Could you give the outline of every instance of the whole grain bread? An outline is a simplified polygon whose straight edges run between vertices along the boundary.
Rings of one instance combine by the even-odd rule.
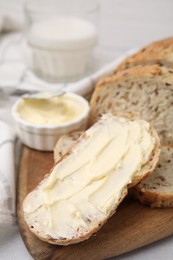
[[[160,147],[158,135],[154,129],[150,127],[148,131],[152,137],[153,140],[155,140],[155,144],[147,162],[143,165],[141,169],[134,174],[133,175],[131,181],[126,185],[128,186],[123,187],[119,195],[118,200],[113,200],[113,204],[111,208],[108,212],[105,218],[101,220],[98,219],[94,221],[87,221],[86,224],[89,225],[89,229],[83,234],[79,236],[77,232],[71,239],[67,239],[64,237],[60,237],[54,238],[47,234],[46,229],[41,228],[39,223],[43,223],[45,221],[45,217],[42,213],[42,205],[38,198],[39,194],[40,188],[49,177],[49,175],[39,184],[37,188],[33,191],[25,198],[23,206],[25,220],[28,225],[30,229],[36,236],[42,240],[52,244],[67,245],[77,243],[89,238],[91,235],[101,228],[102,225],[107,222],[108,219],[115,213],[118,206],[122,200],[123,200],[127,193],[129,188],[135,185],[145,177],[149,175],[154,169],[159,159],[160,153]],[[86,141],[89,137],[85,135],[85,131],[75,144],[71,148],[71,149],[66,152],[60,159],[55,166],[55,167],[75,153],[76,148]],[[99,127],[103,124],[107,125],[107,121],[103,121],[106,119],[102,119],[96,124],[92,127]],[[30,214],[26,211],[27,207],[34,207],[34,210]],[[120,120],[121,123],[122,118],[118,118],[115,120]],[[74,141],[76,137],[71,141],[74,142]],[[64,150],[65,145],[62,149]],[[58,222],[58,215],[57,220]]]
[[[161,143],[166,145],[172,143],[173,143],[173,126],[172,122],[173,114],[173,69],[168,68],[155,65],[148,66],[139,66],[122,71],[113,76],[102,79],[97,85],[93,93],[90,103],[91,109],[90,120],[90,124],[94,123],[105,113],[111,112],[116,114],[131,113],[138,117],[146,120],[152,123],[153,127],[155,127],[161,139]]]
[[[128,68],[133,67],[139,65],[149,65],[156,64],[169,67],[172,68],[173,66],[173,37],[171,37],[166,39],[154,42],[143,48],[139,51],[133,55],[128,57],[118,66],[114,72],[115,73],[117,73],[117,71],[124,70]]]
[[[142,203],[150,206],[154,208],[167,207],[173,207],[173,147],[169,146],[162,146],[161,149],[161,154],[159,162],[156,168],[152,174],[144,180],[131,189],[131,195]]]

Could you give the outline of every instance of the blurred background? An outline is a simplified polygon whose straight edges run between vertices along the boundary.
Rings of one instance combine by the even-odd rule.
[[[172,13],[173,7],[173,0],[156,0],[152,1],[148,0],[143,1],[141,0],[98,0],[101,6],[100,11],[100,29],[99,33],[100,39],[100,46],[110,50],[115,49],[117,54],[127,50],[127,49],[134,48],[144,45],[151,41],[169,36],[173,34],[173,17]],[[3,24],[3,28],[6,30],[11,29],[11,24],[12,27],[21,28],[24,26],[24,18],[22,10],[22,7],[24,0],[0,0],[0,15],[1,17],[0,26],[2,29],[2,17],[4,17]]]
[[[151,42],[168,37],[173,35],[173,17],[172,13],[173,7],[173,0],[144,0],[96,0],[100,6],[98,21],[98,43],[94,53],[96,61],[92,72],[98,71],[108,64],[115,61],[119,57],[129,54],[129,50],[136,50]],[[25,0],[0,0],[0,94],[1,96],[5,88],[6,92],[10,92],[10,88],[14,89],[16,88],[22,90],[29,89],[33,86],[39,90],[42,89],[44,82],[37,79],[28,66],[31,55],[28,51],[30,51],[26,44],[25,38],[25,34],[21,33],[16,33],[16,31],[25,31],[26,27],[26,19],[24,11],[24,6]],[[0,105],[1,107],[0,114],[1,118],[6,119],[7,117],[3,110],[5,105],[2,98]],[[35,2],[34,0],[27,0],[28,3]],[[88,3],[88,0],[80,0],[82,1]],[[10,104],[6,101],[6,105]],[[45,0],[40,0],[41,2]],[[67,1],[62,1],[63,3]]]

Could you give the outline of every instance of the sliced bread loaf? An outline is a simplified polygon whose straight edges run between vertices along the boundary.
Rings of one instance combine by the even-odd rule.
[[[98,120],[103,113],[111,112],[116,114],[131,113],[138,117],[146,120],[152,123],[152,124],[156,129],[161,138],[161,143],[166,144],[173,143],[173,126],[172,122],[173,116],[173,69],[169,69],[165,67],[161,67],[157,65],[144,66],[146,67],[139,66],[122,71],[116,74],[115,76],[102,79],[97,85],[93,93],[90,103],[91,107],[90,124],[92,124]]]
[[[117,73],[117,71],[122,70],[139,65],[147,65],[156,64],[165,66],[173,68],[173,37],[155,42],[145,47],[141,50],[140,51],[124,60],[116,69],[114,73]]]
[[[161,154],[159,162],[156,169],[154,171],[151,175],[131,189],[131,193],[134,198],[138,199],[141,203],[149,205],[152,207],[156,208],[163,207],[173,207],[173,147],[165,146],[164,145],[161,149]]]
[[[38,187],[25,198],[23,206],[25,220],[32,232],[42,240],[53,244],[66,245],[80,242],[88,238],[94,233],[115,213],[116,209],[127,193],[127,189],[133,186],[153,171],[158,161],[160,153],[159,142],[157,134],[146,121],[140,120],[131,120],[124,118],[112,116],[111,114],[105,116],[96,124],[87,130],[78,141],[58,162],[47,177],[40,183]]]

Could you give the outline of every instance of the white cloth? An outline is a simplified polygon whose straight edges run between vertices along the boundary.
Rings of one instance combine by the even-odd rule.
[[[15,191],[16,186],[15,183],[16,179],[15,176],[14,155],[14,148],[15,136],[13,132],[10,128],[5,122],[1,121],[0,122],[0,224],[15,224],[16,220],[16,218],[15,211],[16,213],[15,205],[15,201],[16,195],[15,197],[16,189]]]

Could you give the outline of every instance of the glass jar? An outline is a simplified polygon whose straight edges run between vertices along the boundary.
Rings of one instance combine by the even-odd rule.
[[[76,0],[30,0],[25,3],[24,7],[26,18],[28,43],[31,49],[32,57],[32,70],[40,77],[51,82],[68,82],[77,80],[81,78],[85,75],[92,69],[93,51],[97,43],[97,30],[99,10],[99,5],[96,1]]]

